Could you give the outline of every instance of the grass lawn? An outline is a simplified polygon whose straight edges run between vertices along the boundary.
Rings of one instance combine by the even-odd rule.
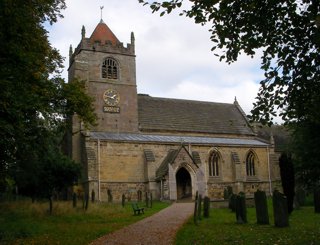
[[[119,204],[97,203],[93,204],[89,203],[89,208],[86,212],[81,208],[72,208],[72,202],[54,202],[53,216],[48,215],[48,202],[44,203],[36,203],[32,204],[31,201],[18,201],[16,202],[10,202],[0,203],[0,244],[56,244],[79,245],[88,243],[108,233],[128,225],[151,215],[168,206],[168,203],[153,202],[153,208],[145,208],[145,214],[134,216],[132,208],[130,203],[126,203],[124,208]],[[145,203],[140,203],[139,206],[143,207]],[[77,206],[83,206],[80,202]]]
[[[320,244],[320,214],[315,214],[313,206],[303,207],[298,210],[294,210],[289,219],[290,226],[285,228],[277,228],[274,226],[273,215],[271,204],[269,204],[269,215],[270,225],[257,225],[256,222],[255,208],[248,208],[247,210],[248,224],[236,224],[235,212],[234,214],[228,209],[210,209],[210,218],[202,218],[198,225],[194,225],[192,217],[179,231],[176,238],[176,244],[180,245],[185,244],[214,244],[220,245],[227,244],[233,244],[254,245],[258,244],[289,245],[316,245]]]

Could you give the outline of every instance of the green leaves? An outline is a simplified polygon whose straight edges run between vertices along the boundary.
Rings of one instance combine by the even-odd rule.
[[[10,177],[16,181],[20,188],[25,187],[24,193],[28,195],[41,195],[45,192],[50,192],[54,188],[60,188],[60,184],[70,183],[70,176],[65,176],[64,180],[57,178],[63,176],[62,172],[67,171],[66,166],[72,168],[70,159],[64,157],[61,151],[62,140],[67,128],[68,117],[77,112],[87,126],[95,123],[95,116],[91,105],[92,99],[85,93],[84,84],[76,81],[71,84],[66,84],[60,76],[60,70],[62,66],[62,58],[56,49],[50,46],[47,36],[47,32],[44,28],[44,22],[48,21],[51,23],[56,22],[65,6],[65,2],[61,0],[39,0],[35,1],[11,0],[2,0],[0,4],[0,82],[1,89],[0,94],[0,156],[1,184],[5,183],[4,179]],[[34,188],[48,178],[48,174],[52,174],[52,184],[44,184],[46,191],[40,191]],[[72,170],[74,174],[74,178],[78,173]]]
[[[267,121],[271,119],[271,115],[275,114],[280,104],[284,111],[280,112],[287,122],[312,114],[305,105],[301,111],[299,105],[301,101],[311,104],[310,99],[320,92],[318,86],[312,86],[319,81],[319,69],[315,68],[320,66],[320,21],[320,2],[309,0],[304,1],[286,0],[279,1],[275,0],[264,0],[260,1],[250,0],[244,1],[228,0],[194,0],[188,9],[182,10],[180,14],[194,19],[197,24],[211,23],[212,27],[210,31],[212,35],[210,38],[213,43],[212,51],[219,49],[223,50],[224,55],[214,54],[227,63],[235,62],[241,52],[251,56],[255,55],[257,49],[263,49],[261,68],[266,71],[265,84],[258,94],[256,106],[252,111],[254,120]],[[150,3],[139,1],[151,6],[153,12],[165,10],[160,14],[170,13],[172,9],[181,7],[182,1],[173,0],[160,3],[154,2]],[[297,98],[295,94],[302,85],[309,91],[308,95],[299,93]],[[306,83],[307,79],[315,81]],[[310,97],[310,92],[315,94]],[[279,89],[282,93],[276,93]]]

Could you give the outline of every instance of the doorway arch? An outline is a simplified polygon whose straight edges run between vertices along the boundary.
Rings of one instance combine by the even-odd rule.
[[[192,196],[192,185],[191,176],[189,172],[183,167],[182,167],[177,171],[176,176],[177,193],[177,197],[178,201],[180,199],[191,198]]]

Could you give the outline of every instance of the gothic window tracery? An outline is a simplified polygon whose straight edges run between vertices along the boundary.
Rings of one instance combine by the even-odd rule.
[[[211,153],[209,160],[209,176],[212,177],[218,177],[220,173],[219,174],[220,169],[219,171],[219,166],[220,158],[218,152],[215,151]]]
[[[119,78],[119,69],[117,61],[112,58],[106,58],[103,63],[102,66],[102,78],[104,78],[116,80]]]
[[[254,176],[256,175],[255,164],[255,157],[252,151],[250,151],[247,156],[246,161],[246,172],[247,176]]]

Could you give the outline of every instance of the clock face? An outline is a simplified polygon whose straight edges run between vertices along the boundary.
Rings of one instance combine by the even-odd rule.
[[[115,106],[119,104],[120,100],[120,96],[118,92],[119,91],[117,91],[113,89],[109,89],[105,91],[103,95],[103,98],[106,104],[110,106]]]

